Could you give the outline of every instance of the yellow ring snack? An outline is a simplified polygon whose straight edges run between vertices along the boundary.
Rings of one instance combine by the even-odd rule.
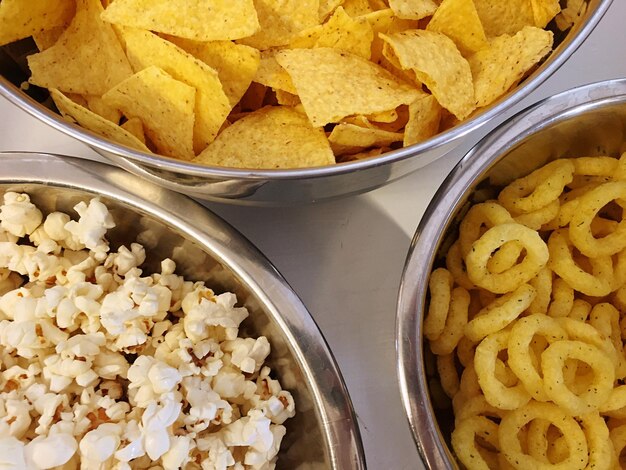
[[[424,322],[424,335],[430,340],[434,340],[438,338],[444,330],[450,304],[453,281],[453,276],[445,269],[441,268],[434,271],[431,275],[429,284],[430,292],[430,300],[428,313]]]
[[[452,434],[452,445],[457,451],[457,455],[463,464],[470,468],[483,469],[488,470],[491,468],[484,455],[485,451],[481,452],[475,443],[477,435],[491,445],[496,448],[498,447],[498,426],[492,421],[482,416],[472,416],[460,422]],[[467,445],[466,442],[471,442],[471,445]]]
[[[541,363],[546,393],[550,399],[573,415],[579,415],[597,410],[609,397],[613,388],[613,383],[615,379],[614,366],[610,359],[598,348],[581,341],[564,340],[555,342],[548,347],[541,355]],[[579,395],[571,391],[565,383],[563,372],[566,359],[574,359],[587,364],[592,368],[594,376],[593,381],[586,391]]]
[[[496,365],[498,354],[503,350],[507,349],[510,331],[503,331],[490,335],[481,342],[477,348],[474,363],[479,384],[487,400],[491,405],[504,410],[512,410],[524,405],[530,400],[531,396],[524,387],[521,381],[516,385],[512,387],[507,387],[496,378]]]
[[[536,211],[557,200],[566,185],[572,181],[575,167],[571,160],[557,160],[551,162],[527,176],[516,180],[501,191],[498,200],[510,213],[520,214]]]
[[[591,226],[592,222],[602,208],[614,200],[626,197],[626,182],[619,181],[606,183],[595,188],[579,198],[577,209],[570,222],[569,229],[569,236],[574,246],[583,254],[590,257],[610,256],[617,253],[626,247],[626,221],[621,221],[613,232],[599,239],[594,237]]]
[[[465,327],[465,335],[472,341],[479,341],[488,335],[503,329],[520,315],[525,310],[530,306],[535,297],[536,293],[535,289],[527,283],[518,288],[513,292],[506,294],[496,300],[491,304],[480,311]]]
[[[546,393],[543,379],[533,364],[530,349],[530,345],[535,335],[541,335],[547,339],[549,344],[567,338],[567,334],[557,321],[548,316],[540,314],[534,314],[521,319],[512,326],[508,344],[508,363],[511,369],[517,375],[534,399],[540,401],[548,401],[549,397]]]
[[[549,257],[548,248],[536,231],[517,223],[506,223],[494,227],[485,232],[473,245],[465,259],[468,276],[473,283],[492,292],[501,294],[513,291],[537,275],[540,270],[546,265]],[[502,273],[491,273],[488,268],[488,262],[494,252],[509,241],[518,241],[525,247],[526,254],[522,261]]]
[[[586,436],[576,420],[554,404],[532,401],[527,404],[509,413],[503,417],[498,430],[500,448],[508,463],[517,469],[560,470],[581,470],[586,467],[588,460],[588,449]],[[518,438],[518,433],[522,428],[535,419],[547,420],[562,433],[569,451],[569,456],[557,464],[546,463],[536,459],[524,452]]]
[[[470,299],[469,293],[461,287],[453,289],[451,296],[450,309],[445,326],[444,331],[436,340],[431,342],[431,350],[438,355],[443,355],[452,353],[463,335],[464,328],[468,320],[468,310]]]
[[[589,259],[593,272],[591,274],[582,269],[576,262],[573,257],[573,246],[564,229],[560,229],[553,232],[548,241],[548,247],[550,254],[550,260],[549,265],[554,272],[561,277],[573,288],[587,295],[596,296],[602,296],[607,295],[611,292],[613,281],[613,271],[611,258],[607,256]]]

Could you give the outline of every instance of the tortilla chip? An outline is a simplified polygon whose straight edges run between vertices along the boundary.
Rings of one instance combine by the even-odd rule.
[[[434,97],[430,95],[417,100],[409,105],[409,119],[405,127],[404,142],[405,147],[419,143],[437,134],[439,130],[440,123],[442,115],[442,109],[440,105]]]
[[[59,111],[67,121],[74,122],[106,139],[110,139],[120,144],[145,152],[150,152],[146,146],[134,136],[126,130],[114,123],[101,117],[75,102],[56,89],[51,89],[50,93]]]
[[[244,111],[253,111],[257,110],[263,106],[267,92],[267,88],[263,85],[253,82],[242,98],[239,104],[239,108]]]
[[[251,83],[256,74],[260,61],[260,52],[252,47],[227,41],[198,42],[189,40],[183,40],[172,38],[174,43],[195,57],[207,64],[217,72],[224,91],[232,107],[239,102]]]
[[[548,24],[561,10],[561,8],[559,0],[531,0],[535,26],[541,28],[545,28]]]
[[[195,99],[196,92],[194,88],[173,78],[165,72],[157,67],[151,66],[139,72],[122,82],[103,96],[104,101],[118,108],[129,118],[137,117],[143,122],[146,135],[154,144],[158,152],[163,155],[185,160],[194,158],[193,143],[194,113]]]
[[[370,5],[368,0],[346,0],[342,3],[345,10],[349,15],[354,17],[361,16],[371,13],[373,10]]]
[[[226,167],[278,169],[323,166],[333,164],[335,160],[324,131],[312,127],[306,116],[288,107],[265,107],[240,119],[222,132],[218,138],[193,162]]]
[[[296,95],[286,92],[282,90],[274,90],[278,104],[280,105],[293,107],[301,103],[300,98]]]
[[[487,37],[496,37],[505,34],[514,34],[520,30],[525,26],[531,26],[535,24],[534,15],[531,0],[473,0]]]
[[[58,40],[63,33],[67,29],[67,25],[61,25],[50,29],[39,32],[33,34],[32,37],[37,47],[40,52],[45,50],[53,46]]]
[[[379,33],[388,33],[393,21],[395,17],[393,11],[389,8],[377,11],[361,16],[369,22],[373,32],[374,37],[372,42],[371,51],[371,61],[380,64],[384,42],[379,38]]]
[[[409,19],[418,20],[433,15],[437,9],[437,4],[432,0],[389,0],[389,6],[395,13],[397,17],[404,19]]]
[[[467,60],[461,55],[453,41],[443,34],[424,30],[414,30],[390,35],[380,35],[393,50],[403,69],[411,69],[415,71],[418,79],[426,85],[441,105],[461,119],[467,117],[475,108],[474,89],[472,81],[472,74]]]
[[[335,10],[335,9],[343,4],[345,0],[320,0],[319,5],[319,19],[320,23],[324,22]]]
[[[276,58],[279,64],[289,72],[308,116],[314,126],[319,127],[331,122],[338,122],[341,118],[355,114],[370,114],[385,111],[414,101],[422,92],[408,84],[400,81],[386,70],[358,56],[329,48],[284,50],[277,53]]]
[[[363,127],[347,123],[341,123],[335,126],[328,139],[335,155],[342,155],[348,153],[354,153],[370,147],[384,147],[396,142],[402,142],[403,138],[403,133],[393,133],[374,128]]]
[[[43,87],[59,89],[64,92],[94,95],[101,95],[131,75],[132,70],[116,35],[111,26],[100,19],[100,15],[103,10],[100,0],[77,0],[77,10],[74,18],[68,27],[61,35],[55,45],[41,52],[28,57],[28,62],[31,72],[30,83]]]
[[[108,6],[102,16],[103,20],[116,24],[144,29],[199,41],[228,40],[238,39],[250,36],[259,30],[259,23],[254,5],[253,0],[222,1],[208,0],[116,0]]]
[[[75,0],[1,0],[0,5],[0,46],[58,27],[68,25],[75,12]]]
[[[509,90],[516,82],[523,78],[526,72],[541,60],[551,50],[553,39],[552,32],[533,27],[526,27],[513,36],[504,35],[493,40],[489,48],[478,52],[471,57],[469,61],[474,79],[476,101],[477,107],[487,106]]]
[[[410,69],[403,69],[401,64],[393,49],[387,44],[384,41],[381,36],[381,43],[383,44],[382,55],[381,59],[379,61],[380,66],[391,72],[395,76],[414,85],[421,90],[422,82],[418,79],[414,70]]]
[[[289,74],[277,61],[275,55],[277,51],[263,51],[261,54],[261,59],[254,81],[271,88],[285,91],[293,94],[297,94],[297,91]]]
[[[93,112],[106,119],[116,124],[118,124],[121,118],[121,112],[116,108],[111,106],[107,103],[99,96],[86,95],[84,98],[86,102],[86,107]]]
[[[319,0],[256,0],[254,1],[261,29],[256,34],[238,41],[261,50],[265,50],[273,47],[286,45],[301,31],[319,24]]]
[[[371,53],[371,47],[374,36],[373,30],[368,20],[362,17],[353,18],[346,13],[344,9],[340,6],[335,11],[333,15],[325,24],[306,29],[300,33],[290,42],[289,48],[301,48],[330,47],[352,53],[360,56],[366,59],[370,59]]]
[[[368,120],[378,123],[388,123],[395,122],[398,118],[398,114],[395,108],[392,110],[384,111],[379,113],[375,113],[367,116]]]
[[[131,28],[126,28],[124,34],[128,59],[136,72],[151,66],[156,66],[177,80],[195,88],[195,106],[194,149],[199,154],[214,139],[231,110],[231,105],[224,91],[217,72],[206,64],[173,44],[148,31]]]
[[[134,136],[140,141],[145,144],[146,142],[145,135],[143,127],[143,124],[140,119],[136,118],[132,118],[121,124],[121,127]]]
[[[488,47],[488,42],[481,22],[474,4],[474,0],[444,0],[441,4],[431,19],[426,29],[432,31],[439,32],[444,34],[454,41],[461,53],[466,56],[484,48]]]

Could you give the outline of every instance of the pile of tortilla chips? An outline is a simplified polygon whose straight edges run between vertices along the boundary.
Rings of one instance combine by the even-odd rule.
[[[1,0],[0,5],[0,46],[31,36],[40,51],[28,57],[31,84],[48,88],[62,116],[104,137],[139,150],[208,165],[268,169],[321,166],[379,155],[389,150],[416,144],[460,123],[511,90],[553,49],[553,34],[544,28],[561,12],[559,0],[242,0],[227,2],[220,0]]]

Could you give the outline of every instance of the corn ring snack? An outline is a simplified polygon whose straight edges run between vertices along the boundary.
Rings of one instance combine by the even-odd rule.
[[[595,157],[581,157],[570,160],[574,165],[574,175],[599,176],[611,178],[618,171],[619,161],[615,158],[604,156],[597,156]]]
[[[558,215],[561,207],[558,199],[556,199],[545,206],[531,212],[520,214],[514,218],[515,222],[522,224],[534,230],[539,230],[543,226],[554,220]]]
[[[455,282],[462,287],[469,290],[473,289],[475,286],[472,281],[468,278],[465,262],[461,253],[460,242],[456,241],[450,248],[446,260],[446,267],[453,276]]]
[[[452,445],[456,450],[458,447],[457,455],[463,464],[470,468],[483,469],[488,470],[492,467],[487,463],[483,452],[480,451],[476,444],[476,436],[479,436],[493,447],[498,448],[498,426],[492,421],[482,416],[474,416],[463,420],[456,427],[452,435]],[[469,442],[473,444],[468,445],[464,444]]]
[[[454,362],[454,353],[449,353],[451,354],[437,356],[436,360],[438,374],[442,388],[446,395],[451,398],[459,391],[460,385],[460,380]]]
[[[517,179],[501,191],[498,200],[510,213],[517,214],[528,213],[541,209],[559,198],[565,186],[572,181],[575,168],[571,160],[564,159],[551,162],[542,167],[525,177]]]
[[[495,293],[502,294],[513,291],[537,275],[547,263],[549,256],[548,248],[536,231],[517,223],[506,223],[494,227],[485,232],[473,245],[465,260],[469,279],[476,285]],[[508,241],[518,241],[525,247],[526,255],[522,261],[505,271],[497,274],[489,271],[487,264],[493,253]]]
[[[514,320],[525,310],[530,306],[535,297],[536,293],[535,289],[528,284],[524,284],[514,291],[504,295],[482,310],[465,326],[465,336],[472,341],[479,341],[490,334],[501,330]]]
[[[464,257],[470,252],[473,244],[482,234],[481,230],[484,226],[488,229],[494,226],[513,221],[513,218],[507,210],[495,201],[489,201],[472,206],[459,225],[459,240],[461,252]]]
[[[548,267],[544,267],[537,275],[537,276],[529,281],[529,284],[535,289],[536,295],[529,308],[529,311],[533,313],[546,313],[550,304],[552,295],[553,285],[553,277],[552,272]]]
[[[573,245],[569,239],[565,228],[553,231],[548,241],[548,245],[550,260],[548,264],[555,273],[562,278],[574,289],[590,296],[602,296],[607,295],[611,292],[613,281],[613,272],[612,261],[610,257],[606,256],[589,259],[593,271],[592,275],[577,265],[573,257]]]
[[[516,385],[512,387],[507,387],[497,379],[495,370],[498,354],[503,350],[507,349],[510,331],[501,331],[490,335],[483,340],[476,349],[474,364],[479,384],[487,400],[491,405],[504,410],[512,410],[520,407],[527,403],[531,397],[521,381]]]
[[[574,298],[574,291],[562,278],[557,278],[552,284],[552,300],[548,306],[547,315],[553,317],[565,317],[569,315],[573,308],[575,299]]]
[[[451,296],[450,307],[448,316],[446,320],[444,332],[435,340],[431,342],[431,350],[438,355],[444,355],[452,353],[463,335],[464,329],[468,319],[468,310],[470,299],[469,293],[463,287],[458,287],[453,290]]]
[[[614,428],[610,430],[609,435],[611,441],[613,445],[615,454],[619,456],[626,447],[626,424],[619,426]],[[619,467],[619,461],[618,464]]]
[[[534,354],[529,352],[530,345],[535,335],[541,335],[546,338],[549,344],[567,338],[567,333],[556,320],[548,316],[540,314],[534,314],[521,319],[513,325],[508,342],[508,363],[512,371],[517,375],[533,398],[539,401],[549,401],[544,385],[544,380],[531,361]]]
[[[613,364],[599,348],[580,341],[565,340],[556,342],[550,345],[542,355],[541,360],[546,393],[552,401],[573,415],[579,415],[597,410],[609,397],[613,388],[613,384],[615,377]],[[566,358],[576,359],[591,366],[594,374],[594,380],[587,390],[580,395],[576,394],[567,387],[563,375],[564,362]]]
[[[440,267],[432,273],[429,284],[430,294],[430,300],[428,312],[423,325],[424,331],[424,335],[430,340],[434,340],[438,338],[444,330],[450,305],[452,285],[453,285],[453,278],[449,271]]]
[[[626,221],[621,221],[615,231],[597,240],[592,234],[591,223],[598,213],[604,206],[617,199],[626,197],[626,182],[620,181],[602,184],[579,198],[577,209],[571,220],[569,228],[569,236],[572,243],[583,254],[590,257],[610,256],[626,248]]]
[[[481,395],[475,395],[468,399],[463,407],[455,417],[455,421],[458,422],[473,416],[485,416],[500,419],[506,412],[489,404],[484,395],[480,394]]]
[[[615,451],[606,422],[598,413],[589,413],[579,417],[582,423],[583,428],[587,441],[589,453],[589,460],[586,468],[593,469],[610,468],[614,465],[615,457]]]
[[[503,416],[498,431],[500,449],[509,463],[516,469],[565,470],[581,470],[585,468],[588,462],[588,449],[586,436],[576,420],[554,404],[533,401]],[[557,464],[545,463],[524,452],[518,437],[518,432],[535,419],[547,420],[562,433],[565,442],[569,451],[568,457]]]
[[[572,308],[567,317],[573,320],[577,320],[580,322],[585,322],[590,314],[592,307],[589,303],[581,299],[575,299],[573,303]]]

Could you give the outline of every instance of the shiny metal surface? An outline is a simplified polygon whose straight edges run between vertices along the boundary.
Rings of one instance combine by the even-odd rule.
[[[72,207],[78,202],[98,195],[110,209],[117,225],[108,235],[113,246],[138,240],[147,248],[147,269],[157,269],[161,260],[168,256],[177,262],[178,272],[190,279],[205,280],[215,291],[226,290],[235,292],[252,315],[243,323],[243,332],[267,336],[272,346],[272,352],[268,361],[285,388],[293,391],[297,409],[296,417],[286,422],[288,431],[281,450],[278,469],[365,469],[365,462],[358,427],[348,394],[337,366],[319,330],[301,301],[271,264],[244,238],[219,218],[188,198],[148,183],[119,169],[104,164],[71,158],[31,153],[0,153],[0,195],[7,190],[28,192],[35,203],[44,211],[62,210],[72,214]]]
[[[625,150],[626,132],[626,79],[602,82],[574,89],[552,97],[518,114],[500,126],[476,146],[461,160],[436,193],[419,225],[414,237],[404,269],[397,307],[396,340],[398,359],[398,372],[403,402],[418,449],[427,467],[439,469],[458,468],[449,448],[449,433],[441,429],[451,429],[451,415],[436,414],[429,397],[423,352],[422,327],[429,275],[434,266],[445,254],[446,247],[457,235],[457,226],[468,205],[496,195],[498,190],[511,181],[556,158],[572,156],[601,155],[618,155]]]
[[[254,205],[280,205],[312,202],[352,195],[377,188],[421,168],[446,154],[455,148],[462,137],[502,114],[552,75],[583,42],[610,6],[613,0],[589,0],[587,12],[568,34],[557,36],[557,47],[548,60],[535,70],[521,86],[466,122],[418,145],[392,152],[379,157],[326,167],[284,171],[274,170],[250,171],[201,166],[135,151],[109,142],[88,131],[66,122],[49,109],[46,95],[37,97],[43,104],[19,91],[17,86],[28,77],[24,59],[26,45],[0,47],[0,93],[10,101],[49,125],[89,145],[114,164],[161,186],[207,200]]]

